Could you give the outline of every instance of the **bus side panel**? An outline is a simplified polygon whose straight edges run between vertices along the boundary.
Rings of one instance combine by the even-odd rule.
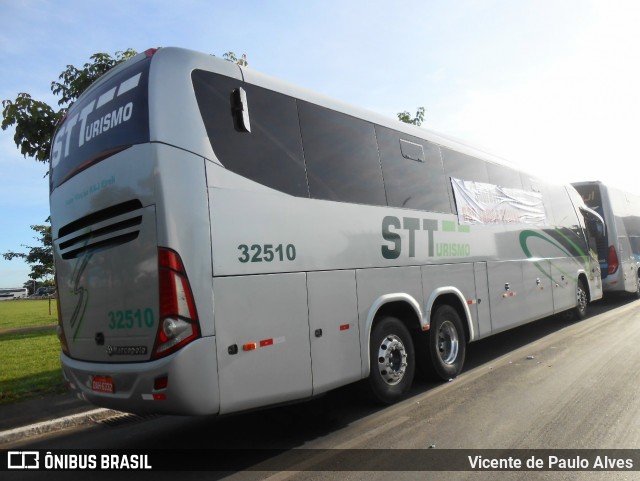
[[[399,268],[365,269],[356,271],[358,312],[360,328],[362,371],[363,378],[369,374],[369,338],[373,319],[370,315],[373,307],[385,296],[398,293],[405,294],[416,301],[422,309],[423,304],[421,272],[419,267],[397,267]],[[417,320],[415,326],[418,326]]]
[[[523,280],[523,261],[504,261],[502,262],[488,262],[488,270],[489,288],[491,308],[492,332],[499,332],[518,325],[524,322],[527,309],[525,292]]]
[[[524,295],[526,299],[526,305],[523,310],[526,312],[527,320],[533,320],[542,318],[547,316],[553,314],[553,291],[551,279],[551,269],[548,261],[543,259],[532,259],[523,263],[523,275]]]
[[[615,188],[608,186],[602,189],[605,199],[609,204],[610,218],[605,220],[611,229],[609,236],[609,242],[616,250],[619,263],[618,269],[608,282],[614,291],[627,292],[636,292],[637,288],[637,281],[636,262],[630,242],[629,234],[625,220],[629,218],[632,209],[629,195]]]
[[[624,287],[624,291],[629,292],[637,292],[636,262],[631,247],[630,242],[623,225],[618,227],[618,232],[622,232],[626,235],[617,237],[617,244],[618,256],[620,264],[619,268],[620,272],[621,281]],[[616,223],[623,221],[618,217],[616,217]]]
[[[551,273],[553,281],[553,297],[554,313],[562,312],[572,308],[576,305],[577,273],[577,262],[572,258],[556,258],[551,261]]]
[[[307,279],[309,302],[309,312],[310,336],[313,378],[313,395],[360,379],[361,371],[360,343],[356,294],[355,270],[345,271],[319,272],[309,272]]]
[[[186,271],[197,307],[202,336],[214,335],[212,285],[211,232],[209,222],[210,216],[205,174],[205,160],[190,153],[161,144],[153,144],[153,152],[157,160],[158,170],[162,174],[155,176],[154,189],[156,194],[158,215],[158,246],[168,247],[177,251],[180,255]]]
[[[311,199],[296,198],[274,192],[252,191],[254,185],[249,182],[233,184],[232,175],[222,176],[222,170],[208,163],[207,170],[209,186],[213,270],[214,276],[225,276],[292,272],[409,266],[477,259],[482,256],[497,256],[496,244],[492,240],[493,229],[479,229],[470,235],[470,229],[447,231],[443,226],[455,225],[453,217],[449,215]],[[513,255],[517,255],[517,242],[512,245]],[[408,220],[416,229],[410,229],[407,225]]]
[[[620,232],[624,233],[624,230],[620,231],[621,223],[614,213],[611,210],[612,207],[610,203],[606,211],[608,215],[604,218],[608,231],[607,235],[608,239],[607,256],[611,249],[615,250],[615,254],[618,260],[618,267],[614,273],[609,273],[607,269],[607,274],[603,280],[603,287],[606,292],[622,292],[626,291],[626,268],[628,264],[624,251],[624,237],[620,235]],[[604,199],[608,199],[607,195]]]
[[[312,387],[307,298],[306,273],[281,274],[214,278],[214,295],[216,300],[215,319],[217,330],[217,348],[220,394],[220,413],[223,414],[311,396]]]
[[[482,338],[491,334],[491,317],[488,284],[488,271],[486,262],[476,262],[474,265],[475,291],[476,301],[475,309],[470,309],[473,316],[475,311],[477,316],[476,325],[476,339]]]

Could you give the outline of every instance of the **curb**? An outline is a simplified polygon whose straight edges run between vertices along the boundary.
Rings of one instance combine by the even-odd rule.
[[[52,420],[40,422],[26,426],[12,429],[0,432],[0,445],[14,442],[22,440],[28,437],[33,437],[56,432],[78,426],[95,423],[114,416],[121,416],[123,412],[101,408],[97,408],[86,412],[75,414]]]

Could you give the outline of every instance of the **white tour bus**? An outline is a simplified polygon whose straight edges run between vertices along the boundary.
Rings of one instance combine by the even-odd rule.
[[[573,310],[582,318],[589,302],[602,296],[599,265],[588,247],[600,217],[587,209],[573,187],[552,184],[520,172],[480,151],[412,126],[343,104],[212,56],[173,47],[147,51],[111,70],[87,90],[70,109],[54,138],[51,159],[51,217],[58,288],[63,372],[70,387],[91,403],[124,411],[197,414],[233,412],[310,397],[361,379],[380,402],[391,403],[406,395],[417,368],[435,378],[449,380],[461,372],[468,343],[545,316]]]
[[[7,300],[12,300],[17,299],[24,298],[28,297],[28,288],[0,288],[0,301]]]
[[[600,262],[604,293],[631,293],[640,298],[640,196],[623,191],[598,181],[573,183],[574,188],[581,194],[586,205],[600,214],[604,220],[607,232],[598,246],[598,255]]]

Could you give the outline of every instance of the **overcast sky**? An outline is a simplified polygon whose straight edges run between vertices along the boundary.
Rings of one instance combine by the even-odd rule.
[[[224,52],[247,53],[250,68],[392,117],[400,111],[426,107],[425,128],[469,141],[545,176],[564,181],[601,180],[640,194],[636,148],[640,111],[640,0],[444,0],[380,1],[376,0],[270,1],[163,0],[144,1],[0,0],[0,99],[13,99],[23,91],[54,106],[57,101],[49,86],[69,64],[81,67],[95,53],[175,45],[221,56]],[[20,155],[13,141],[13,129],[0,132],[0,253],[35,243],[30,225],[44,223],[49,214],[46,167]],[[28,279],[29,267],[20,261],[0,261],[0,287],[21,286]]]

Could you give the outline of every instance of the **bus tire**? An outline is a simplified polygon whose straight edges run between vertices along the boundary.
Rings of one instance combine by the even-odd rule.
[[[583,279],[579,279],[577,284],[576,297],[576,305],[573,310],[573,318],[576,320],[581,320],[585,318],[587,314],[588,302],[588,293]]]
[[[414,348],[411,336],[407,328],[399,319],[392,316],[385,316],[376,323],[372,330],[370,340],[370,373],[368,379],[368,390],[370,395],[374,400],[383,404],[392,404],[402,399],[409,391],[413,382],[415,370],[415,359]]]
[[[428,348],[421,367],[428,377],[435,379],[448,381],[458,376],[462,370],[466,352],[466,338],[461,319],[457,310],[451,306],[445,304],[437,307],[432,317],[428,338]]]

